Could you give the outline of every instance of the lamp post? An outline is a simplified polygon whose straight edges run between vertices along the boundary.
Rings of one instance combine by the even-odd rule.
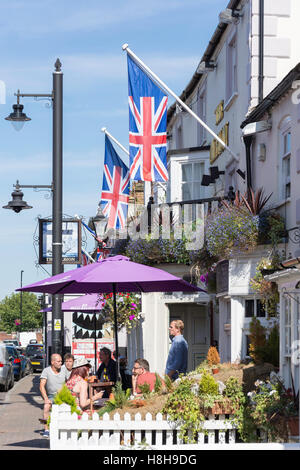
[[[104,242],[104,238],[105,238],[107,234],[106,232],[108,220],[103,213],[100,207],[100,205],[97,210],[97,213],[95,217],[91,217],[88,224],[89,228],[93,230],[95,234],[95,240],[97,245],[97,249],[99,249],[103,254],[103,258],[105,258],[109,252],[111,248],[106,248],[106,246]]]
[[[22,306],[22,290],[20,292],[20,334],[22,330],[22,315],[23,317],[22,309],[23,311]],[[21,270],[20,277],[20,284],[21,290],[22,288],[22,283],[24,270]],[[20,342],[20,339],[19,340]]]
[[[52,161],[52,215],[52,251],[53,255],[52,260],[52,276],[63,272],[62,255],[62,155],[63,113],[63,75],[61,69],[61,63],[58,58],[55,63],[55,69],[53,73],[53,90],[51,94],[23,94],[18,91],[15,95],[17,98],[17,104],[13,106],[13,112],[5,119],[11,121],[13,125],[23,125],[25,121],[30,120],[23,111],[23,105],[20,104],[20,97],[46,98],[52,101],[53,117],[53,138]],[[63,341],[61,328],[62,322],[62,315],[61,306],[62,296],[57,294],[52,297],[52,353],[63,353],[62,349]],[[30,208],[19,206],[18,212],[24,208]],[[15,209],[8,204],[5,208]]]

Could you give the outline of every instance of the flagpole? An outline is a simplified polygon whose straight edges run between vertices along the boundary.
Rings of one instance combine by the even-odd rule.
[[[129,156],[129,151],[115,138],[109,133],[105,127],[104,126],[101,130],[112,140]]]
[[[139,65],[163,88],[164,88],[166,92],[175,98],[179,105],[183,108],[203,126],[228,152],[237,160],[240,160],[237,156],[224,142],[205,122],[203,122],[199,116],[191,110],[191,108],[184,103],[160,78],[147,66],[131,51],[127,44],[123,44],[122,49],[128,53],[134,60]]]

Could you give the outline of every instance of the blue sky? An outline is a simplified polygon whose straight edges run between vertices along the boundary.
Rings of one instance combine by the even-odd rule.
[[[19,89],[24,93],[52,93],[52,74],[56,57],[60,58],[64,75],[64,150],[63,211],[68,216],[81,215],[87,223],[90,216],[95,215],[101,191],[104,138],[101,128],[105,127],[128,149],[128,120],[126,55],[121,48],[125,42],[138,56],[179,95],[193,75],[217,23],[219,12],[227,6],[228,0],[115,0],[110,2],[99,0],[89,0],[85,2],[73,0],[5,0],[1,4],[0,29],[0,79],[6,84],[6,104],[0,104],[0,191],[1,227],[0,231],[1,269],[0,300],[20,286],[20,272],[24,269],[23,286],[51,275],[51,265],[36,266],[37,257],[33,239],[37,229],[37,218],[50,216],[52,211],[51,200],[45,198],[45,193],[24,189],[24,200],[34,208],[17,214],[1,208],[10,200],[13,187],[17,179],[23,184],[52,184],[52,112],[45,101],[36,101],[30,98],[23,98],[24,110],[32,119],[19,133],[4,119],[12,110],[12,105],[15,101],[14,93]],[[118,149],[119,156],[127,163],[127,156]],[[88,237],[87,242],[91,247],[92,239]],[[75,267],[68,265],[65,270]],[[174,100],[170,97],[170,105]]]

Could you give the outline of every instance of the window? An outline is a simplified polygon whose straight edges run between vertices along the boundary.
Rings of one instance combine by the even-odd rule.
[[[291,298],[287,297],[284,297],[283,302],[284,323],[284,334],[285,342],[284,340],[285,349],[284,354],[288,356],[291,354]]]
[[[236,92],[237,94],[237,47],[236,34],[234,34],[228,42],[227,47],[227,55],[226,78],[226,102],[227,104]]]
[[[260,300],[258,299],[246,299],[245,302],[245,317],[247,318],[251,318],[255,316],[255,317],[262,318],[266,317],[266,313],[264,308]]]
[[[285,199],[289,198],[291,194],[290,172],[290,168],[291,146],[291,132],[289,131],[283,135],[283,146],[282,165],[283,185],[282,190],[283,188],[283,199]]]
[[[203,122],[206,122],[206,90],[203,88],[198,90],[197,111],[198,115]],[[204,142],[206,138],[206,130],[199,122],[198,127],[197,137],[198,139],[198,144],[199,146],[203,145]]]
[[[288,115],[283,121],[280,127],[280,131],[279,138],[280,136],[279,149],[280,154],[279,157],[279,200],[283,201],[287,199],[291,196],[291,175],[290,171],[291,159],[291,119]]]
[[[181,120],[180,118],[180,123],[177,125],[176,130],[176,149],[182,149],[183,147],[183,143],[182,126]]]
[[[181,166],[181,175],[182,201],[187,200],[200,199],[203,195],[203,186],[201,186],[202,177],[204,173],[204,162],[192,162],[188,163],[183,163]]]

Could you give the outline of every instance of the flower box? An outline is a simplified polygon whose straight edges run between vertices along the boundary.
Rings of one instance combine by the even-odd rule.
[[[224,401],[220,402],[216,401],[213,406],[209,411],[209,414],[219,415],[220,414],[232,414],[234,413],[234,409],[230,401],[230,400],[226,401],[227,402]]]

